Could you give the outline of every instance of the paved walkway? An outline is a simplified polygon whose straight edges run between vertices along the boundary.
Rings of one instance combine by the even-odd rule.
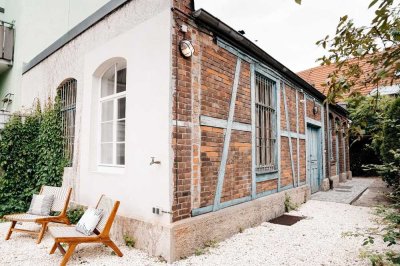
[[[379,205],[383,205],[386,206],[392,204],[386,195],[387,194],[389,194],[392,190],[391,188],[387,187],[387,184],[379,177],[375,178],[369,178],[373,180],[373,182],[368,188],[352,205],[359,206],[370,207],[374,207]]]
[[[374,179],[366,178],[354,178],[344,183],[340,183],[339,187],[329,191],[325,192],[321,191],[314,194],[311,197],[312,200],[324,201],[340,203],[351,204],[358,199],[363,192],[367,190],[370,185],[374,182]]]

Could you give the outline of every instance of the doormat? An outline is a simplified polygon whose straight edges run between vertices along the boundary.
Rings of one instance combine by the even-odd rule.
[[[296,216],[285,214],[281,216],[280,216],[269,221],[269,223],[282,225],[289,226],[290,226],[306,218],[305,216]]]

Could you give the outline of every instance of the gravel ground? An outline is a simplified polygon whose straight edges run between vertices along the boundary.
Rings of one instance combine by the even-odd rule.
[[[343,237],[343,233],[350,232],[361,232],[370,228],[374,228],[378,226],[373,220],[377,217],[372,214],[372,208],[355,206],[344,204],[311,200],[305,204],[297,211],[290,212],[294,215],[308,217],[291,226],[286,226],[267,223],[255,228],[247,229],[242,233],[238,234],[227,240],[217,244],[216,248],[210,248],[204,255],[194,256],[178,262],[175,265],[273,265],[370,265],[368,261],[360,259],[359,255],[364,236],[357,236]],[[9,223],[2,223],[0,227],[0,265],[55,265],[60,262],[61,256],[58,252],[54,255],[47,255],[52,245],[51,239],[48,235],[40,245],[36,245],[31,237],[16,233],[9,241],[4,241],[4,236]],[[84,264],[99,265],[166,265],[138,250],[121,247],[125,257],[121,258],[111,255],[111,250],[100,245],[79,245],[77,251],[70,261],[70,265]],[[381,251],[386,249],[386,245],[380,240],[373,245],[372,249]]]

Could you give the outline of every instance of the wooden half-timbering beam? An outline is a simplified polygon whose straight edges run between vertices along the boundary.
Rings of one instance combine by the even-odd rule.
[[[285,83],[283,83],[282,90],[283,97],[284,103],[285,114],[286,126],[286,130],[288,133],[289,148],[291,165],[292,173],[293,186],[295,186],[295,174],[293,158],[293,154],[292,141],[291,134],[290,123],[289,119],[287,102],[286,95],[286,88]]]
[[[226,129],[228,124],[229,123],[225,120],[208,116],[202,115],[200,117],[200,125],[202,126],[206,126],[220,128]],[[250,124],[243,123],[237,122],[233,122],[232,125],[232,129],[240,131],[251,132],[252,129]]]
[[[299,103],[298,90],[296,90],[296,130],[297,136],[296,140],[297,146],[297,184],[299,187],[300,181],[300,160],[299,158],[300,154],[299,150],[300,146],[299,131]]]
[[[251,196],[252,194],[252,199],[255,199],[257,194],[256,173],[256,119],[256,107],[255,109],[256,94],[255,90],[256,90],[255,68],[255,66],[253,62],[250,66],[251,74],[250,87],[251,85],[251,119],[252,141],[252,189]]]
[[[218,177],[216,191],[214,199],[213,211],[217,211],[220,207],[221,202],[221,196],[223,187],[226,165],[228,159],[228,155],[230,143],[232,128],[234,116],[236,99],[240,76],[241,64],[241,59],[242,58],[238,57],[236,67],[234,81],[232,89],[230,105],[229,113],[228,117],[227,126],[224,135],[223,151],[222,154],[221,161],[218,173]]]

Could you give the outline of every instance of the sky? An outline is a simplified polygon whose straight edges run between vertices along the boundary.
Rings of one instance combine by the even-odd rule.
[[[302,5],[296,4],[294,0],[195,0],[195,9],[203,8],[232,27],[237,30],[243,30],[246,32],[245,36],[255,43],[276,59],[295,72],[296,72],[320,65],[315,60],[325,54],[323,49],[314,43],[323,38],[328,34],[334,34],[337,25],[341,16],[346,15],[354,19],[355,25],[369,25],[373,15],[373,10],[368,10],[369,0],[302,0]]]

